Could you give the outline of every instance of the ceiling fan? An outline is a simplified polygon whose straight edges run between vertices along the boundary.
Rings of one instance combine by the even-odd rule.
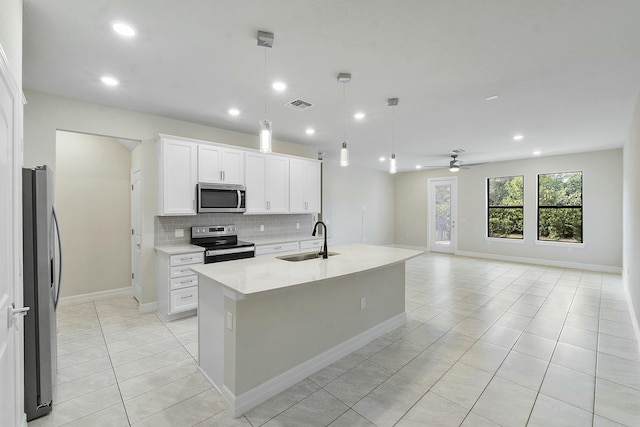
[[[467,167],[463,167],[462,165],[463,161],[457,159],[460,151],[457,150],[451,153],[451,159],[449,162],[449,170],[452,172],[456,172],[460,170],[462,168],[467,169]],[[419,168],[421,169],[430,168],[442,168],[447,167],[444,165],[428,165],[424,166],[420,166]]]

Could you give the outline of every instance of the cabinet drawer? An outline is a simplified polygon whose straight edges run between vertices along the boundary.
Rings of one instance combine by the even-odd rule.
[[[183,277],[175,278],[170,280],[170,290],[177,289],[192,286],[198,286],[198,279],[197,275],[193,275]]]
[[[188,264],[186,265],[180,266],[170,267],[170,278],[175,278],[187,276],[192,275],[194,274],[190,267],[195,264]]]
[[[172,314],[197,308],[198,298],[198,289],[197,285],[192,287],[184,288],[185,289],[172,290],[170,293],[170,301],[169,314]]]
[[[189,264],[204,263],[204,256],[203,252],[198,252],[196,253],[191,253],[176,255],[172,255],[170,258],[170,267]]]
[[[289,242],[287,243],[278,244],[270,245],[260,245],[255,247],[255,254],[256,256],[275,253],[291,251],[295,251],[299,250],[299,246],[298,242]]]
[[[300,241],[300,248],[301,250],[317,248],[322,248],[323,244],[323,239],[320,239],[316,240]]]

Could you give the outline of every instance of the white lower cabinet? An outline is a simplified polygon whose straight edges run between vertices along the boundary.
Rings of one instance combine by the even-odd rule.
[[[157,271],[157,289],[158,311],[165,320],[173,320],[191,315],[196,314],[198,301],[198,276],[189,269],[191,265],[204,263],[204,256],[203,251],[182,253],[171,255],[161,251],[157,251],[156,259]]]

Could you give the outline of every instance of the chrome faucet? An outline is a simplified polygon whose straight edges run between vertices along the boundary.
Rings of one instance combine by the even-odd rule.
[[[317,221],[315,224],[313,229],[312,236],[316,236],[316,233],[318,225],[320,224],[324,227],[324,231],[323,235],[324,237],[324,241],[323,250],[318,254],[321,255],[325,259],[329,258],[328,257],[327,235],[327,228],[325,223],[321,221]]]

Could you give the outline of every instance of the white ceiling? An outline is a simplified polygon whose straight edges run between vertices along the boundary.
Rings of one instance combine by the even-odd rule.
[[[257,135],[264,112],[264,51],[256,42],[258,29],[275,33],[274,47],[267,51],[267,81],[282,80],[289,86],[283,94],[268,90],[267,115],[272,122],[276,139],[314,146],[330,161],[336,158],[343,139],[343,87],[346,93],[346,136],[353,165],[385,169],[389,167],[377,158],[390,155],[392,142],[392,108],[387,106],[387,98],[399,97],[395,113],[395,150],[400,171],[413,170],[417,164],[447,166],[450,149],[465,149],[460,157],[466,164],[530,157],[535,149],[549,155],[622,147],[629,134],[631,117],[640,88],[640,1],[636,0],[347,0],[182,0],[24,0],[24,88]],[[133,39],[123,39],[110,28],[114,20],[128,21],[138,32]],[[313,104],[312,108],[299,112],[284,105],[297,97]],[[104,87],[99,78],[106,73],[121,80],[117,88]],[[335,80],[339,72],[350,72],[353,80],[344,86]],[[243,112],[232,118],[226,111],[233,105]],[[355,111],[367,113],[360,122],[352,118]],[[518,132],[525,136],[521,143],[511,140]],[[307,126],[317,129],[313,137],[305,134]],[[484,99],[498,94],[496,101]]]

